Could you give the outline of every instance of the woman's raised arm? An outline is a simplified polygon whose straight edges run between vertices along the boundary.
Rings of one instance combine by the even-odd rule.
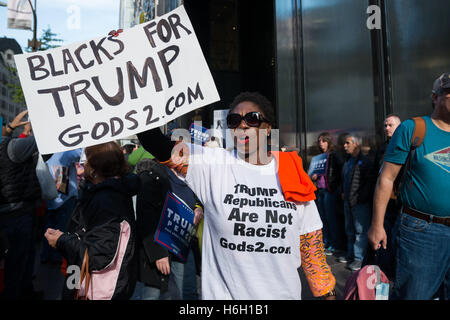
[[[159,162],[176,171],[184,177],[187,173],[189,154],[189,149],[186,144],[180,141],[175,142],[163,134],[159,128],[156,128],[137,134],[139,140],[143,147],[156,158]]]

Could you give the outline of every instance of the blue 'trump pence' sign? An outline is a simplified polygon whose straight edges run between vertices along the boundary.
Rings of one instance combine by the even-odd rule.
[[[327,164],[328,153],[323,153],[321,154],[316,156],[312,158],[309,168],[308,173],[309,176],[312,176],[313,174],[322,175],[326,174],[326,170]]]
[[[192,139],[192,143],[198,144],[203,146],[210,138],[210,135],[207,128],[197,125],[193,122],[189,128]]]
[[[167,194],[165,202],[157,229],[153,240],[173,253],[183,261],[186,261],[187,254],[189,250],[189,246],[193,236],[196,232],[196,228],[193,223],[194,219],[194,211],[188,206],[175,194],[169,191]]]

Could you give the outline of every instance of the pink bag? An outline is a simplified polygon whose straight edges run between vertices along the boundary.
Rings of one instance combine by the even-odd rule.
[[[387,277],[377,265],[367,265],[355,272],[353,272],[347,280],[344,291],[344,300],[388,300],[389,292],[389,281]]]
[[[80,288],[76,294],[75,299],[86,300],[86,299],[93,300],[110,300],[114,293],[122,263],[130,237],[131,228],[128,222],[124,220],[120,225],[121,227],[119,241],[116,253],[110,264],[101,270],[89,272],[89,257],[86,249],[81,270],[80,283]]]

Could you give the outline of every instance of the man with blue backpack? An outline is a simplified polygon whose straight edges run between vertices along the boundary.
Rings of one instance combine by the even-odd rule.
[[[396,273],[391,299],[425,300],[434,298],[438,293],[441,299],[448,300],[450,295],[450,202],[447,195],[450,189],[450,73],[444,73],[434,82],[432,94],[433,110],[431,116],[420,117],[404,121],[396,130],[390,142],[384,158],[383,167],[376,186],[373,211],[372,224],[368,234],[370,244],[374,250],[387,246],[387,237],[383,225],[386,208],[397,177],[399,177],[398,197],[402,204],[402,212],[398,222]]]

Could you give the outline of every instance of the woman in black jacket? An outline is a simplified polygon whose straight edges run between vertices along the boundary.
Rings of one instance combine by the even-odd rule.
[[[340,174],[342,165],[342,161],[334,148],[331,135],[327,132],[323,132],[318,137],[318,145],[321,152],[327,154],[326,171],[324,175],[313,174],[311,178],[317,187],[317,198],[316,202],[323,224],[323,235],[325,250],[325,254],[330,255],[334,253],[338,245],[338,226],[336,214],[337,197],[338,193],[337,190],[340,186],[341,179]]]
[[[67,261],[67,275],[63,291],[63,299],[73,299],[79,282],[76,278],[77,272],[73,273],[74,268],[81,267],[86,248],[89,256],[89,271],[91,275],[91,285],[89,290],[93,289],[93,294],[87,296],[91,299],[129,299],[133,293],[136,282],[137,272],[137,262],[135,256],[135,223],[132,196],[136,194],[139,188],[139,180],[135,174],[128,174],[129,170],[120,147],[114,141],[86,148],[85,180],[82,185],[79,199],[65,233],[58,230],[48,229],[45,234],[50,245],[58,249]],[[100,287],[103,292],[98,294]],[[104,280],[105,274],[108,280]]]

